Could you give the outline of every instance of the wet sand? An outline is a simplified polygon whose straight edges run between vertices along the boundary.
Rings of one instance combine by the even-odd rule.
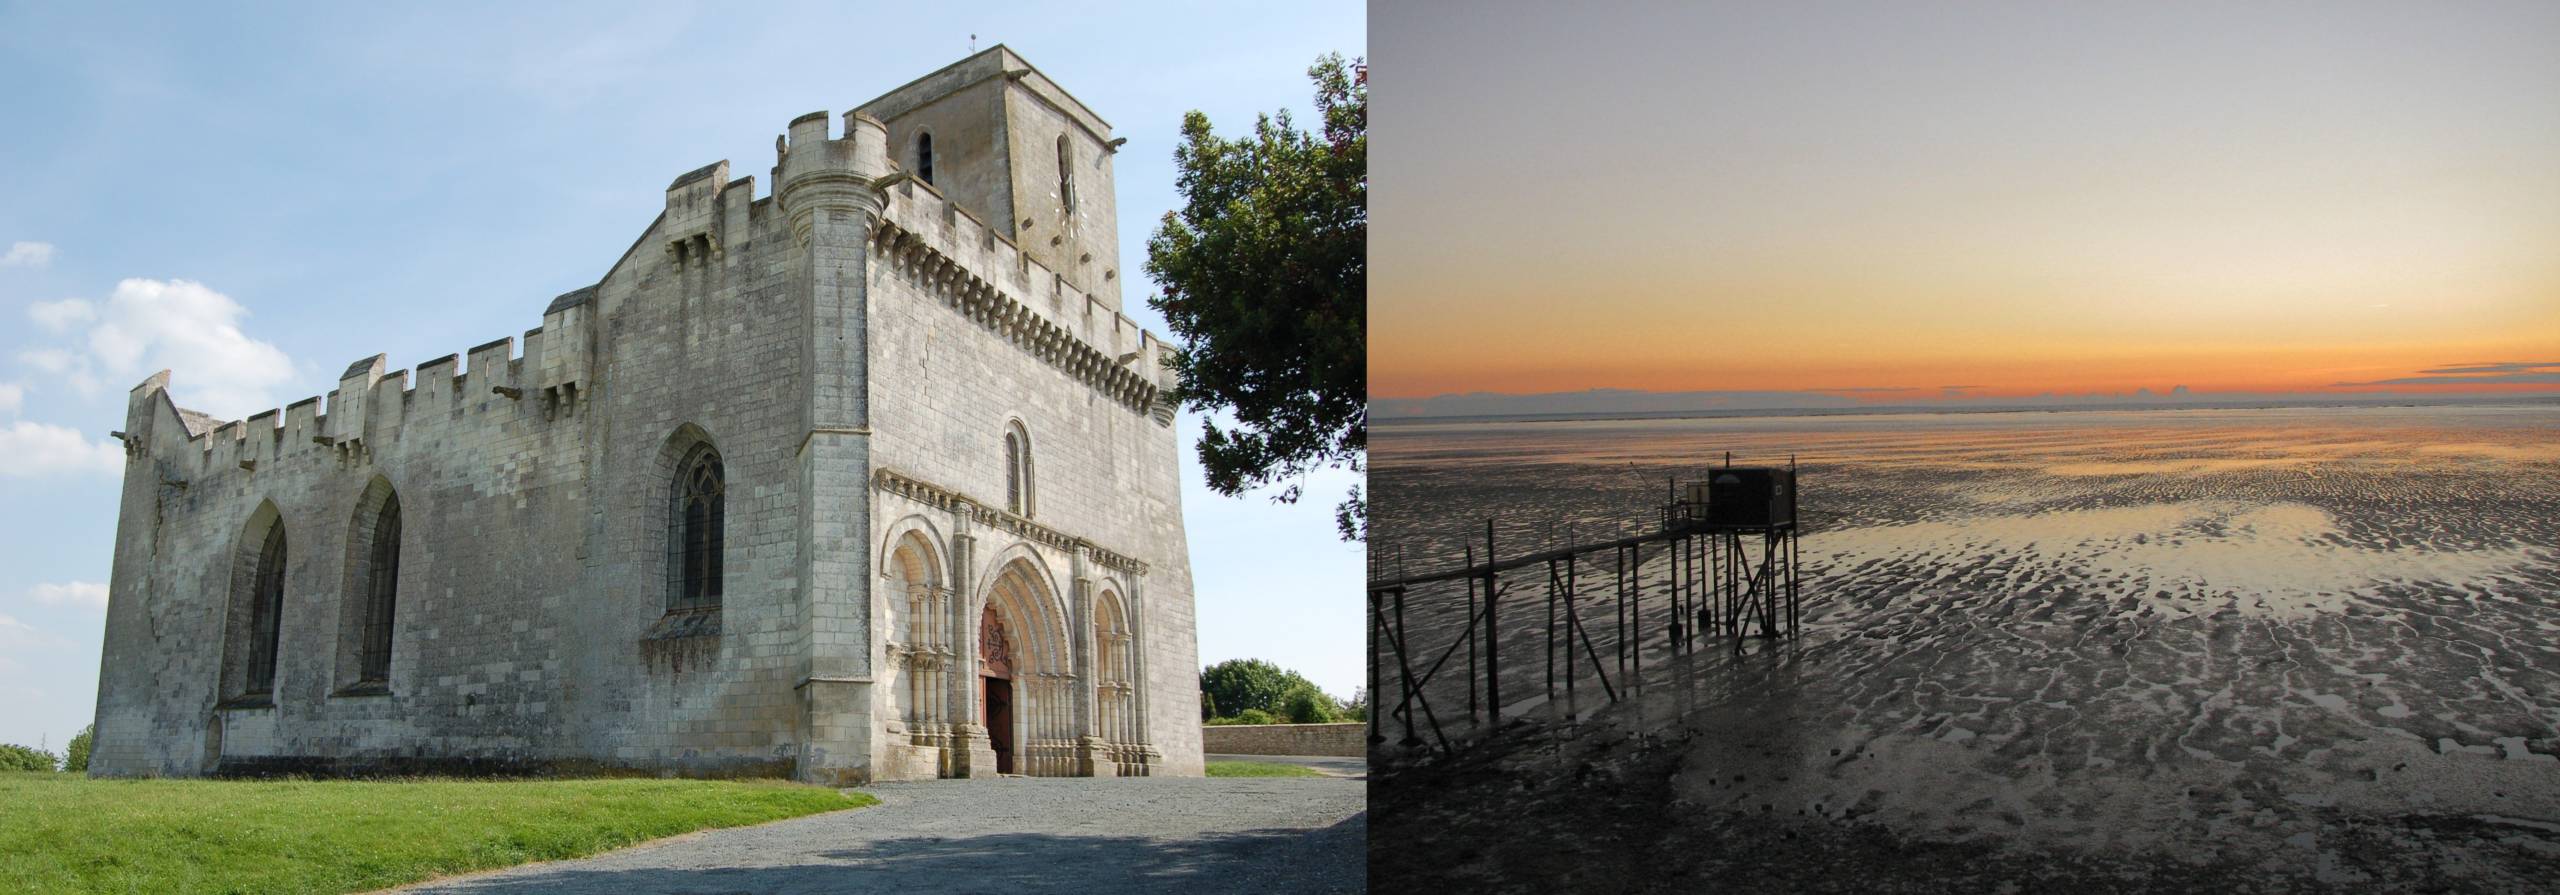
[[[1748,464],[1802,455],[1807,598],[1801,639],[1672,655],[1658,557],[1636,605],[1587,595],[1579,607],[1609,674],[1632,698],[1610,705],[1586,663],[1571,706],[1544,703],[1545,576],[1523,574],[1503,602],[1504,699],[1522,719],[1457,764],[1382,773],[1372,794],[1382,841],[1434,858],[1411,869],[1536,887],[1622,860],[1663,872],[1775,874],[1818,889],[1828,877],[1785,877],[1809,867],[1860,868],[1854,878],[1948,885],[1994,869],[2051,883],[2158,889],[2234,879],[2267,888],[2440,885],[2488,891],[2549,884],[2560,863],[2560,407],[2475,407],[2039,414],[1380,427],[1373,442],[1374,550],[1386,571],[1440,568],[1494,516],[1504,554],[1629,532],[1662,500],[1666,475],[1692,476],[1727,449]],[[1468,836],[1507,836],[1476,808],[1490,779],[1501,797],[1584,829],[1628,832],[1569,866],[1514,852],[1466,858]],[[1450,644],[1465,613],[1463,590],[1409,596],[1417,647]],[[1467,692],[1457,662],[1429,688],[1447,728],[1465,728]],[[1620,610],[1648,671],[1618,670]],[[1606,584],[1615,570],[1584,565],[1583,581]]]

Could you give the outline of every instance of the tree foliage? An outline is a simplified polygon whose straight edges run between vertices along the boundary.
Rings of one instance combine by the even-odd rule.
[[[17,744],[0,744],[0,771],[55,771],[58,766],[57,757],[50,752]]]
[[[1205,413],[1199,455],[1211,488],[1230,497],[1274,482],[1291,481],[1275,499],[1293,503],[1300,495],[1299,476],[1317,468],[1361,469],[1365,456],[1366,122],[1364,65],[1329,53],[1309,69],[1321,124],[1315,131],[1299,130],[1286,110],[1258,117],[1250,136],[1219,138],[1204,113],[1186,113],[1175,154],[1184,204],[1166,215],[1149,243],[1145,270],[1164,291],[1151,301],[1181,345],[1171,356],[1183,405]],[[1346,540],[1365,535],[1365,507],[1356,488],[1336,513]],[[1207,416],[1216,410],[1232,414],[1232,427]]]
[[[1294,687],[1284,694],[1281,700],[1281,715],[1290,723],[1304,724],[1331,723],[1341,720],[1338,704],[1330,697],[1312,685]]]
[[[94,725],[85,726],[66,743],[63,765],[65,771],[77,773],[87,773],[91,753],[94,746]]]
[[[1260,659],[1232,659],[1209,666],[1201,673],[1204,713],[1210,717],[1227,716],[1244,716],[1249,710],[1280,716],[1288,713],[1283,701],[1294,690],[1302,688],[1322,693],[1312,682],[1297,673]]]

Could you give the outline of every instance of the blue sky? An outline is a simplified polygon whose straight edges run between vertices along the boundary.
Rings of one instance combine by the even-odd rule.
[[[843,111],[908,80],[998,41],[1010,45],[1100,113],[1128,143],[1116,159],[1123,271],[1141,271],[1145,237],[1175,200],[1171,155],[1182,112],[1199,108],[1225,133],[1240,133],[1258,111],[1309,108],[1305,67],[1326,50],[1365,56],[1365,6],[1354,1],[1270,7],[941,4],[703,6],[632,4],[438,4],[391,12],[360,4],[230,10],[0,2],[0,212],[0,458],[0,723],[0,742],[59,744],[91,719],[121,463],[106,434],[122,424],[122,394],[151,371],[171,366],[179,402],[236,417],[323,392],[348,361],[382,351],[400,368],[533,327],[551,296],[595,281],[661,207],[667,180],[718,158],[761,176],[783,125],[804,111]],[[1311,478],[1304,505],[1216,497],[1186,468],[1184,503],[1192,541],[1203,662],[1252,655],[1297,668],[1340,696],[1362,682],[1358,547],[1334,540],[1329,503],[1355,479],[1341,472]],[[1127,313],[1161,334],[1143,277],[1126,290]]]

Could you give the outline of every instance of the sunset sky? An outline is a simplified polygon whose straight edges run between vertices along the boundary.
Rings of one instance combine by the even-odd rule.
[[[2560,4],[1660,4],[1600,13],[1576,6],[1512,1],[1461,16],[1428,4],[1373,5],[1375,130],[1370,379],[1380,399],[1472,392],[1913,389],[1872,395],[2028,395],[2192,388],[2195,392],[2560,390]]]

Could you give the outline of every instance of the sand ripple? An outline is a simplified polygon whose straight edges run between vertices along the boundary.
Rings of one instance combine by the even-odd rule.
[[[2560,452],[2560,409],[2472,408],[2083,415],[2102,419],[1707,420],[1376,433],[1374,556],[1415,570],[1446,563],[1494,517],[1505,551],[1612,535],[1660,501],[1665,480],[1731,448],[1748,459],[1804,452],[1809,604],[1801,642],[1678,660],[1667,652],[1658,556],[1638,606],[1621,606],[1594,591],[1579,606],[1613,675],[1621,617],[1652,671],[1642,699],[1597,713],[1594,721],[1694,731],[1698,744],[1671,784],[1691,803],[1891,826],[1919,834],[2262,860],[2352,879],[2328,844],[2360,818],[2478,814],[2560,824]],[[1544,578],[1524,574],[1504,599],[1505,694],[1537,712],[1544,671]],[[1418,644],[1448,644],[1464,614],[1461,592],[1409,595]],[[1433,684],[1434,706],[1463,717],[1466,689],[1453,673]],[[1601,703],[1587,674],[1573,708]],[[1584,581],[1609,582],[1613,569],[1584,567]],[[2537,844],[2560,840],[2519,826]]]

